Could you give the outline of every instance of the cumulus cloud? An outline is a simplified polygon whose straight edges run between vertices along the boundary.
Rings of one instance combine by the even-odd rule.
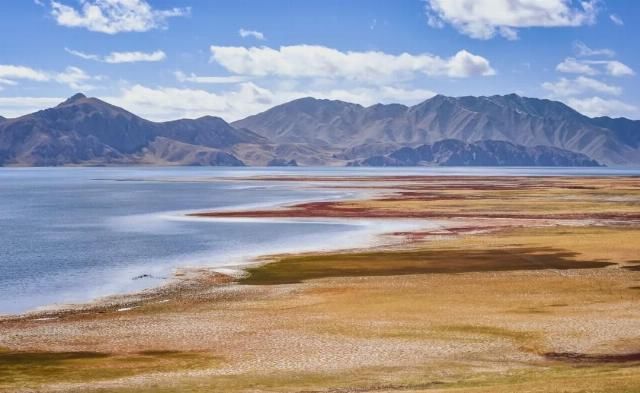
[[[66,48],[64,50],[75,56],[85,59],[113,64],[143,62],[157,62],[166,59],[166,55],[163,51],[159,50],[152,52],[142,52],[138,51],[122,52],[112,52],[104,57],[96,54],[92,54]]]
[[[166,54],[160,50],[148,53],[139,51],[127,52],[112,52],[104,58],[104,62],[113,64],[122,63],[147,62],[157,62],[166,59]]]
[[[596,75],[602,73],[617,77],[630,76],[635,75],[635,71],[625,64],[615,60],[579,60],[570,57],[567,58],[557,65],[556,70],[565,73],[570,73],[588,75]]]
[[[426,9],[428,24],[439,29],[448,23],[462,33],[476,39],[490,39],[498,34],[508,39],[517,39],[517,28],[579,26],[594,23],[598,12],[597,0],[584,0],[577,2],[569,0],[426,0]]]
[[[36,70],[32,68],[24,66],[8,65],[4,65],[0,64],[0,79],[4,80],[4,84],[16,84],[15,80],[20,80],[45,81],[49,79],[48,75],[45,72]]]
[[[560,72],[567,73],[581,74],[588,75],[595,75],[599,73],[595,68],[584,62],[578,61],[577,59],[569,57],[564,60],[556,66],[556,70]]]
[[[444,59],[438,56],[427,54],[414,55],[406,53],[395,55],[375,51],[363,52],[345,52],[322,46],[306,45],[282,46],[277,49],[266,47],[245,47],[211,46],[211,61],[219,64],[232,73],[243,75],[260,76],[276,76],[294,78],[321,78],[336,79],[340,78],[363,81],[384,81],[410,79],[419,74],[430,76],[447,76],[457,78],[494,75],[495,73],[488,60],[483,57],[461,50],[452,57]]]
[[[64,100],[64,98],[56,97],[36,97],[23,96],[19,97],[0,97],[0,114],[6,117],[12,118],[17,117],[43,109],[57,105]]]
[[[636,106],[623,102],[617,99],[606,99],[596,96],[585,98],[569,98],[566,102],[569,106],[586,115],[591,117],[604,116],[637,118],[639,112]]]
[[[544,82],[541,87],[550,92],[551,98],[559,99],[580,112],[588,116],[622,116],[636,118],[639,113],[637,107],[619,99],[609,98],[604,98],[600,95],[621,96],[623,91],[620,86],[612,85],[600,80],[585,76],[591,76],[601,74],[617,77],[634,75],[634,71],[626,65],[616,60],[591,60],[571,58],[567,58],[556,67],[557,71],[566,73],[583,74],[573,79],[561,78],[555,82]],[[606,49],[594,50],[578,42],[574,48],[579,56],[614,56],[613,52]]]
[[[635,72],[628,66],[618,61],[590,61],[587,63],[591,64],[604,65],[607,74],[618,77],[635,75]]]
[[[574,48],[576,55],[580,57],[599,56],[611,57],[615,56],[615,52],[612,50],[607,48],[599,49],[593,49],[587,46],[584,42],[576,41],[574,44]]]
[[[399,88],[390,86],[382,86],[378,87],[366,87],[347,89],[311,90],[294,91],[286,93],[290,98],[283,102],[298,98],[307,97],[313,97],[327,99],[346,101],[360,104],[364,106],[368,106],[380,103],[391,103],[414,104],[421,102],[436,95],[434,91],[420,88],[412,89]]]
[[[226,91],[218,92],[211,92],[201,89],[162,87],[150,87],[137,84],[122,89],[121,95],[105,98],[110,102],[123,107],[147,118],[160,121],[186,117],[194,118],[206,115],[220,116],[229,121],[237,120],[294,99],[310,96],[329,99],[335,99],[358,103],[367,106],[380,102],[385,103],[398,102],[408,104],[415,104],[433,96],[435,92],[425,89],[407,89],[389,86],[350,88],[306,88],[299,89],[292,86],[283,85],[272,89],[263,87],[251,82],[243,82]]]
[[[103,77],[89,75],[83,70],[77,67],[67,67],[63,72],[52,72],[36,70],[32,68],[24,66],[8,65],[0,65],[0,84],[4,85],[15,86],[22,80],[37,82],[55,82],[66,85],[73,89],[90,90],[96,87],[86,82],[93,80],[99,80]]]
[[[614,95],[620,95],[622,92],[622,88],[618,86],[612,86],[598,80],[582,76],[580,76],[573,80],[562,78],[557,83],[547,82],[543,83],[542,87],[557,96],[564,97],[580,95],[585,93],[592,92]]]
[[[624,21],[616,14],[610,14],[609,16],[611,21],[615,24],[619,26],[623,26],[624,25]]]
[[[179,82],[187,82],[203,84],[232,84],[247,81],[248,78],[243,76],[199,76],[193,73],[188,75],[180,71],[176,71],[174,74],[176,78]]]
[[[79,9],[61,2],[51,0],[51,14],[59,25],[68,27],[85,28],[91,31],[109,34],[115,34],[123,32],[142,32],[165,27],[168,18],[189,15],[190,8],[175,8],[164,10],[157,10],[144,0],[81,0]]]
[[[76,67],[67,67],[64,72],[58,73],[53,75],[52,79],[59,83],[66,85],[72,89],[77,90],[82,90],[86,91],[95,89],[97,87],[87,82],[94,80],[99,80],[103,78],[99,77],[95,77],[88,74],[80,68]]]
[[[255,30],[248,30],[241,28],[239,31],[239,35],[243,38],[253,37],[254,38],[258,40],[264,40],[266,39],[263,33]]]
[[[246,82],[237,85],[232,89],[221,92],[210,92],[206,90],[200,89],[165,87],[150,87],[137,84],[122,89],[120,96],[108,98],[109,101],[126,108],[144,117],[157,121],[181,118],[195,118],[207,115],[221,116],[226,120],[231,121],[262,111],[272,106],[277,100],[273,92],[250,82]]]
[[[7,85],[12,86],[17,85],[17,82],[13,80],[5,79],[0,78],[0,85]]]

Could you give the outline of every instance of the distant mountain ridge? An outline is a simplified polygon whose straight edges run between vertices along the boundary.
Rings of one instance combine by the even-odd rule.
[[[637,147],[640,142],[640,122],[623,119],[590,119],[558,101],[522,97],[512,94],[503,96],[479,97],[449,97],[438,95],[412,107],[396,104],[383,105],[379,104],[367,107],[345,102],[304,98],[280,105],[264,112],[233,123],[233,126],[248,128],[278,143],[301,143],[353,150],[364,146],[386,144],[398,147],[428,144],[447,139],[456,139],[468,143],[485,140],[501,140],[524,146],[550,146],[582,153],[609,165],[627,165],[640,163],[640,152]]]
[[[574,166],[589,167],[600,166],[598,162],[583,154],[546,146],[527,147],[513,144],[509,142],[488,140],[468,143],[453,139],[436,142],[432,145],[422,145],[415,148],[409,147],[404,147],[385,155],[374,156],[363,160],[350,162],[348,166],[521,166],[540,166],[544,167],[565,166]]]
[[[239,143],[263,143],[265,139],[247,130],[238,130],[219,118],[208,117],[192,120],[179,120],[163,123],[155,123],[139,117],[123,109],[94,98],[89,98],[81,94],[76,94],[57,106],[14,119],[8,119],[0,123],[0,164],[11,164],[39,166],[79,164],[170,164],[197,165],[242,165],[241,161],[223,150]]]
[[[12,119],[0,118],[0,165],[46,166],[57,165],[303,165],[401,165],[528,165],[575,166],[607,164],[612,165],[640,165],[640,121],[625,119],[589,118],[558,102],[510,95],[485,97],[447,97],[438,95],[417,105],[379,104],[368,107],[346,102],[304,98],[292,101],[230,124],[220,118],[211,116],[162,122],[153,122],[98,99],[76,94],[55,107]],[[427,150],[427,145],[438,152],[430,159],[413,159]]]

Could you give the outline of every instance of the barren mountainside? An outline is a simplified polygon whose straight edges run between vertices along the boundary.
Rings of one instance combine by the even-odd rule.
[[[151,122],[103,101],[77,94],[55,107],[0,123],[0,164],[32,165],[36,166],[78,164],[138,164],[229,165],[242,164],[232,156],[228,159],[203,159],[201,154],[210,155],[211,151],[203,148],[216,149],[227,148],[238,143],[261,143],[265,139],[251,132],[234,128],[221,119],[208,117],[192,120],[179,120],[163,123]],[[168,144],[173,144],[173,153],[168,161],[166,153]]]
[[[273,108],[265,112],[233,123],[233,125],[253,130],[276,142],[304,142],[366,152],[367,146],[378,149],[383,146],[391,147],[414,146],[428,144],[447,139],[456,139],[467,143],[485,140],[501,140],[529,147],[540,146],[551,146],[585,154],[606,164],[621,165],[640,163],[640,153],[638,146],[640,131],[640,122],[613,118],[609,124],[605,120],[588,118],[560,102],[541,99],[527,98],[512,94],[503,96],[479,97],[449,97],[438,95],[412,107],[395,104],[385,105],[379,104],[368,107],[337,101],[319,100],[308,98],[296,100]]]
[[[466,143],[456,139],[450,139],[436,142],[432,145],[422,145],[415,148],[404,147],[394,151],[389,154],[370,157],[364,160],[350,162],[350,166],[477,166],[542,166],[546,167],[561,166],[599,166],[598,162],[583,154],[546,146],[527,147],[513,144],[509,142],[487,140],[470,143]]]
[[[523,165],[575,166],[605,164],[610,165],[640,165],[640,121],[606,118],[589,118],[559,102],[510,95],[485,97],[447,97],[439,95],[411,107],[398,104],[363,106],[347,102],[304,98],[289,102],[231,124],[218,117],[206,116],[196,119],[183,119],[165,122],[153,122],[100,100],[76,94],[57,106],[13,119],[0,118],[0,165],[50,166],[57,165],[282,165]],[[426,147],[440,149],[435,157],[415,159],[416,152],[425,152]]]

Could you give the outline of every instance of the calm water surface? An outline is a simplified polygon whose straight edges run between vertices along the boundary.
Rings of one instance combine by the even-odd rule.
[[[254,222],[184,219],[186,211],[271,205],[308,200],[354,197],[350,192],[295,187],[285,182],[226,181],[211,179],[270,174],[335,175],[353,176],[410,174],[483,175],[640,175],[640,170],[597,168],[582,169],[462,168],[393,168],[377,169],[355,168],[230,169],[212,168],[0,168],[0,314],[17,313],[46,305],[87,301],[101,296],[138,290],[160,284],[175,268],[183,266],[225,266],[242,262],[243,257],[290,250],[349,246],[363,240],[366,232],[363,223],[309,222]],[[144,273],[154,277],[136,280],[132,279]]]

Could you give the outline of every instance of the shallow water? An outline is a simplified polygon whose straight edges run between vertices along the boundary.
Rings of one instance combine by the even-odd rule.
[[[555,169],[491,168],[275,168],[271,169],[183,168],[0,168],[0,313],[18,313],[41,306],[62,303],[84,302],[101,296],[139,290],[160,284],[179,266],[223,266],[241,263],[248,257],[277,252],[359,246],[371,239],[370,233],[386,229],[370,222],[237,220],[184,219],[185,211],[270,205],[310,200],[354,197],[352,192],[295,187],[285,182],[226,181],[211,179],[271,174],[368,176],[405,174],[448,175],[639,175],[640,169],[583,168]],[[141,275],[151,275],[153,278],[132,279]]]

